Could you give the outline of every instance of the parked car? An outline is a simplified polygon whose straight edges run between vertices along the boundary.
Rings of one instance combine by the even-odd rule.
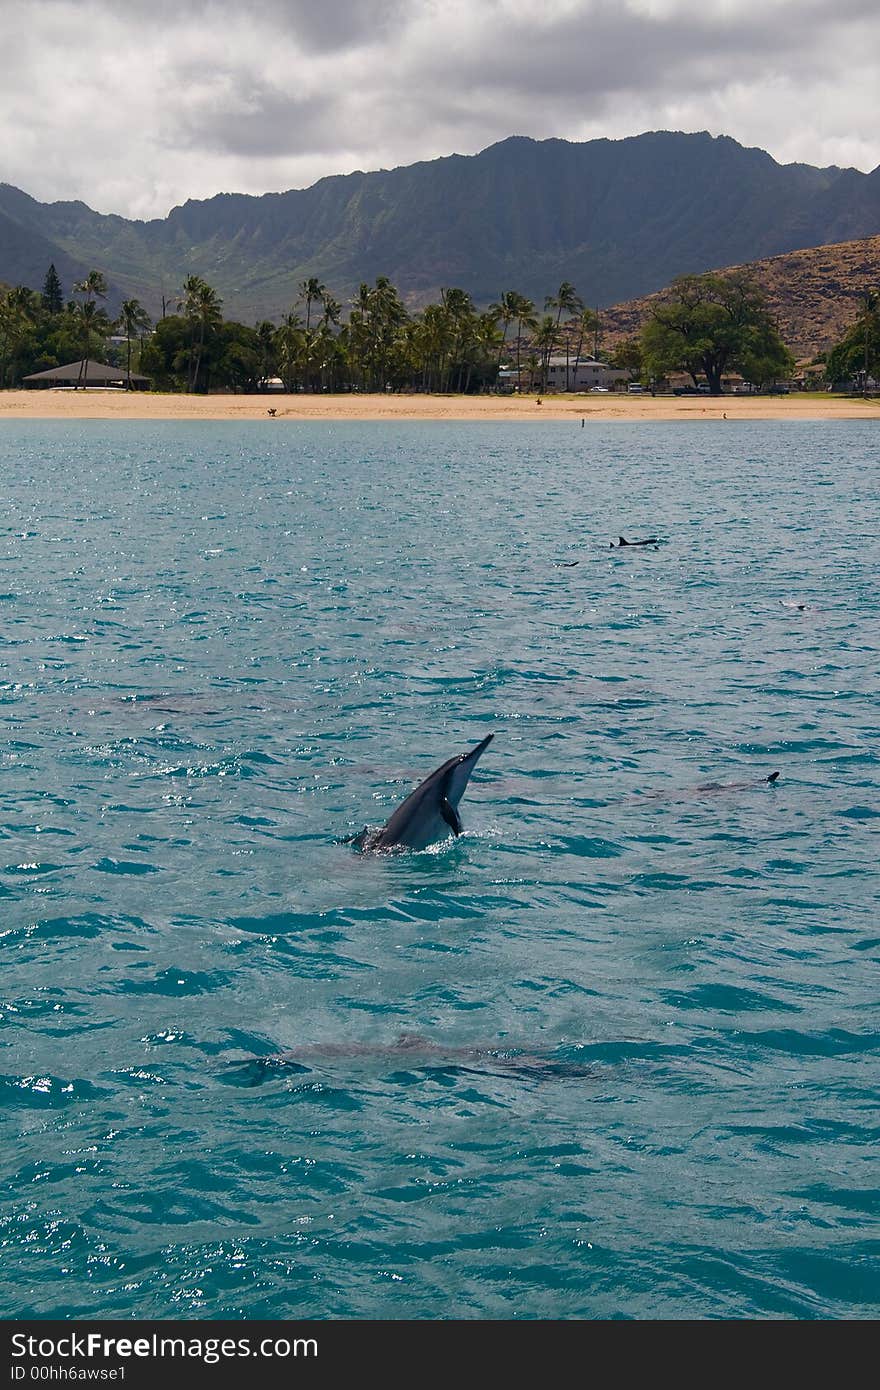
[[[630,382],[627,387],[628,393],[643,393],[644,389],[641,383],[634,382]]]

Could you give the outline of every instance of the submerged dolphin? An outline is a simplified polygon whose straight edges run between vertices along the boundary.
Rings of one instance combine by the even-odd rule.
[[[440,766],[409,795],[379,830],[370,830],[366,828],[351,840],[357,849],[371,851],[399,847],[421,850],[450,835],[459,836],[463,828],[457,809],[474,767],[494,736],[491,732],[470,752],[453,757]]]
[[[764,786],[775,785],[781,773],[777,770],[764,777],[729,782],[707,781],[692,787],[671,792],[661,791],[651,791],[639,793],[636,797],[626,799],[635,801],[658,800],[669,802],[682,801],[711,794],[744,791]]]
[[[776,783],[781,773],[777,770],[763,778],[725,783],[713,781],[698,784],[694,790],[700,792],[739,790],[745,790],[756,786]]]
[[[663,543],[660,538],[651,537],[632,541],[627,540],[623,536],[619,536],[616,547],[614,542],[610,542],[610,548],[616,548],[655,545]]]
[[[305,1044],[281,1053],[232,1061],[229,1066],[240,1084],[257,1085],[276,1072],[308,1072],[326,1065],[360,1063],[407,1064],[419,1070],[442,1069],[486,1073],[509,1073],[540,1079],[558,1077],[583,1078],[595,1075],[595,1068],[591,1063],[551,1052],[531,1052],[518,1048],[478,1045],[463,1046],[434,1041],[420,1034],[401,1033],[392,1044],[346,1043]]]

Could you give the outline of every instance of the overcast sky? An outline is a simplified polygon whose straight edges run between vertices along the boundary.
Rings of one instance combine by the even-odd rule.
[[[470,155],[511,134],[571,139],[617,138],[653,129],[706,130],[766,149],[780,162],[851,165],[866,171],[880,165],[880,5],[877,0],[474,0],[0,0],[0,178],[43,200],[79,198],[100,211],[139,217],[163,216],[175,203],[224,191],[259,193],[309,185],[326,174],[391,167],[456,152]]]

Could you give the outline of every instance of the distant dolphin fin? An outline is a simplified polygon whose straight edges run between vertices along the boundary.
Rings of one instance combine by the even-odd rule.
[[[457,837],[461,835],[463,831],[462,823],[457,811],[445,796],[440,803],[440,812],[443,819],[452,831],[453,835]]]
[[[766,778],[766,783],[775,783],[780,775],[779,771],[775,771]]]

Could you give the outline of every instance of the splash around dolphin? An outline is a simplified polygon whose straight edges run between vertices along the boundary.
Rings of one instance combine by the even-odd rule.
[[[463,829],[457,807],[476,764],[494,737],[490,732],[476,747],[445,762],[412,791],[380,829],[366,828],[348,840],[358,851],[369,852],[403,848],[421,850],[452,835],[458,838]]]

